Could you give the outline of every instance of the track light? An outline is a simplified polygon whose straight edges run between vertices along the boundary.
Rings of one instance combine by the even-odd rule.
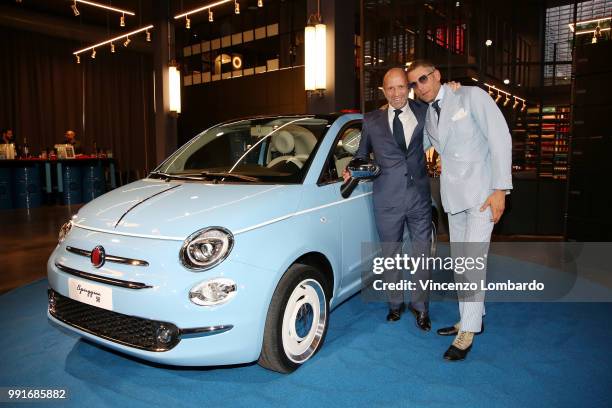
[[[126,39],[123,44],[125,46],[123,47],[128,47],[128,45],[129,45],[131,41],[129,37],[126,37]]]
[[[521,109],[521,113],[523,110],[524,112],[526,108],[526,104],[523,100],[522,108]]]
[[[517,105],[518,107],[519,101],[515,96],[515,101],[513,105],[512,109],[516,109]]]
[[[80,56],[78,55],[76,55],[76,63],[79,64],[80,64]]]
[[[80,14],[80,13],[77,7],[76,2],[75,0],[71,7],[74,14],[74,16],[79,16]]]
[[[501,94],[498,90],[498,94],[495,100],[496,103],[500,101],[498,100],[500,100],[502,95]]]
[[[186,18],[186,29],[190,29],[191,27],[190,20],[188,16]]]
[[[125,27],[125,16],[123,13],[120,18],[120,25],[121,27]]]
[[[213,22],[214,20],[213,15],[213,11],[209,9],[208,12],[208,20],[209,22]]]
[[[94,59],[96,58],[96,52],[95,47],[92,51],[91,58]]]
[[[240,5],[238,1],[236,0],[235,1],[235,14],[240,14]]]
[[[257,6],[260,8],[263,7],[263,0],[258,0],[257,2]]]
[[[111,45],[111,53],[115,53],[115,47],[113,43],[111,41],[110,47]]]
[[[510,101],[510,99],[508,95],[506,95],[506,97],[504,101],[503,106],[507,106]]]
[[[147,29],[146,31],[146,40],[147,42],[151,42],[151,34]]]

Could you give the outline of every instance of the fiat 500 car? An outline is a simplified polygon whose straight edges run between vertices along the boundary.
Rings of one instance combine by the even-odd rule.
[[[378,242],[372,207],[372,182],[361,182],[347,199],[341,196],[342,172],[356,151],[360,140],[362,115],[345,115],[260,117],[229,122],[212,127],[186,143],[145,178],[114,190],[83,206],[60,230],[59,243],[48,260],[49,301],[48,315],[51,322],[109,348],[147,360],[165,364],[193,366],[238,364],[256,361],[264,367],[281,372],[291,372],[311,358],[323,345],[332,308],[360,290],[362,269],[372,259],[362,253],[362,242]]]

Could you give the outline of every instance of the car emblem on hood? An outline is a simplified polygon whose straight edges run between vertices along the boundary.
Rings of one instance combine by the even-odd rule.
[[[105,251],[103,247],[101,246],[97,246],[91,251],[90,260],[91,262],[94,267],[99,268],[105,263]]]

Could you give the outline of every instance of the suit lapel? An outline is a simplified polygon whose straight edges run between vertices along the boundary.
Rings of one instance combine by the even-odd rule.
[[[422,111],[426,109],[427,105],[421,106],[416,102],[409,99],[409,106],[414,116],[417,121],[416,125],[411,136],[410,143],[407,150],[409,150],[411,145],[415,142],[419,135],[422,137],[422,130],[425,124],[425,120],[426,110],[424,115]]]
[[[439,122],[437,127],[439,143],[440,143],[440,151],[443,151],[446,144],[451,135],[450,130],[452,121],[452,117],[457,110],[460,99],[458,95],[453,92],[448,86],[445,85],[445,92],[441,107],[441,112]],[[435,115],[431,115],[433,120]]]

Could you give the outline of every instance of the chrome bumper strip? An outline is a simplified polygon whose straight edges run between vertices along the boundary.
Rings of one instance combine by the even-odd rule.
[[[233,325],[219,325],[217,326],[209,326],[205,327],[193,328],[180,329],[180,335],[181,339],[186,338],[202,337],[214,335],[229,331],[233,328]]]
[[[149,264],[147,261],[115,256],[106,254],[105,261],[136,266],[148,266]],[[81,249],[72,247],[67,245],[66,251],[82,256],[90,258],[91,254],[91,251]]]
[[[141,289],[152,288],[152,286],[139,282],[126,281],[102,276],[80,271],[69,267],[62,264],[58,262],[55,262],[55,266],[62,271],[75,276],[86,279],[111,285],[132,289]]]

